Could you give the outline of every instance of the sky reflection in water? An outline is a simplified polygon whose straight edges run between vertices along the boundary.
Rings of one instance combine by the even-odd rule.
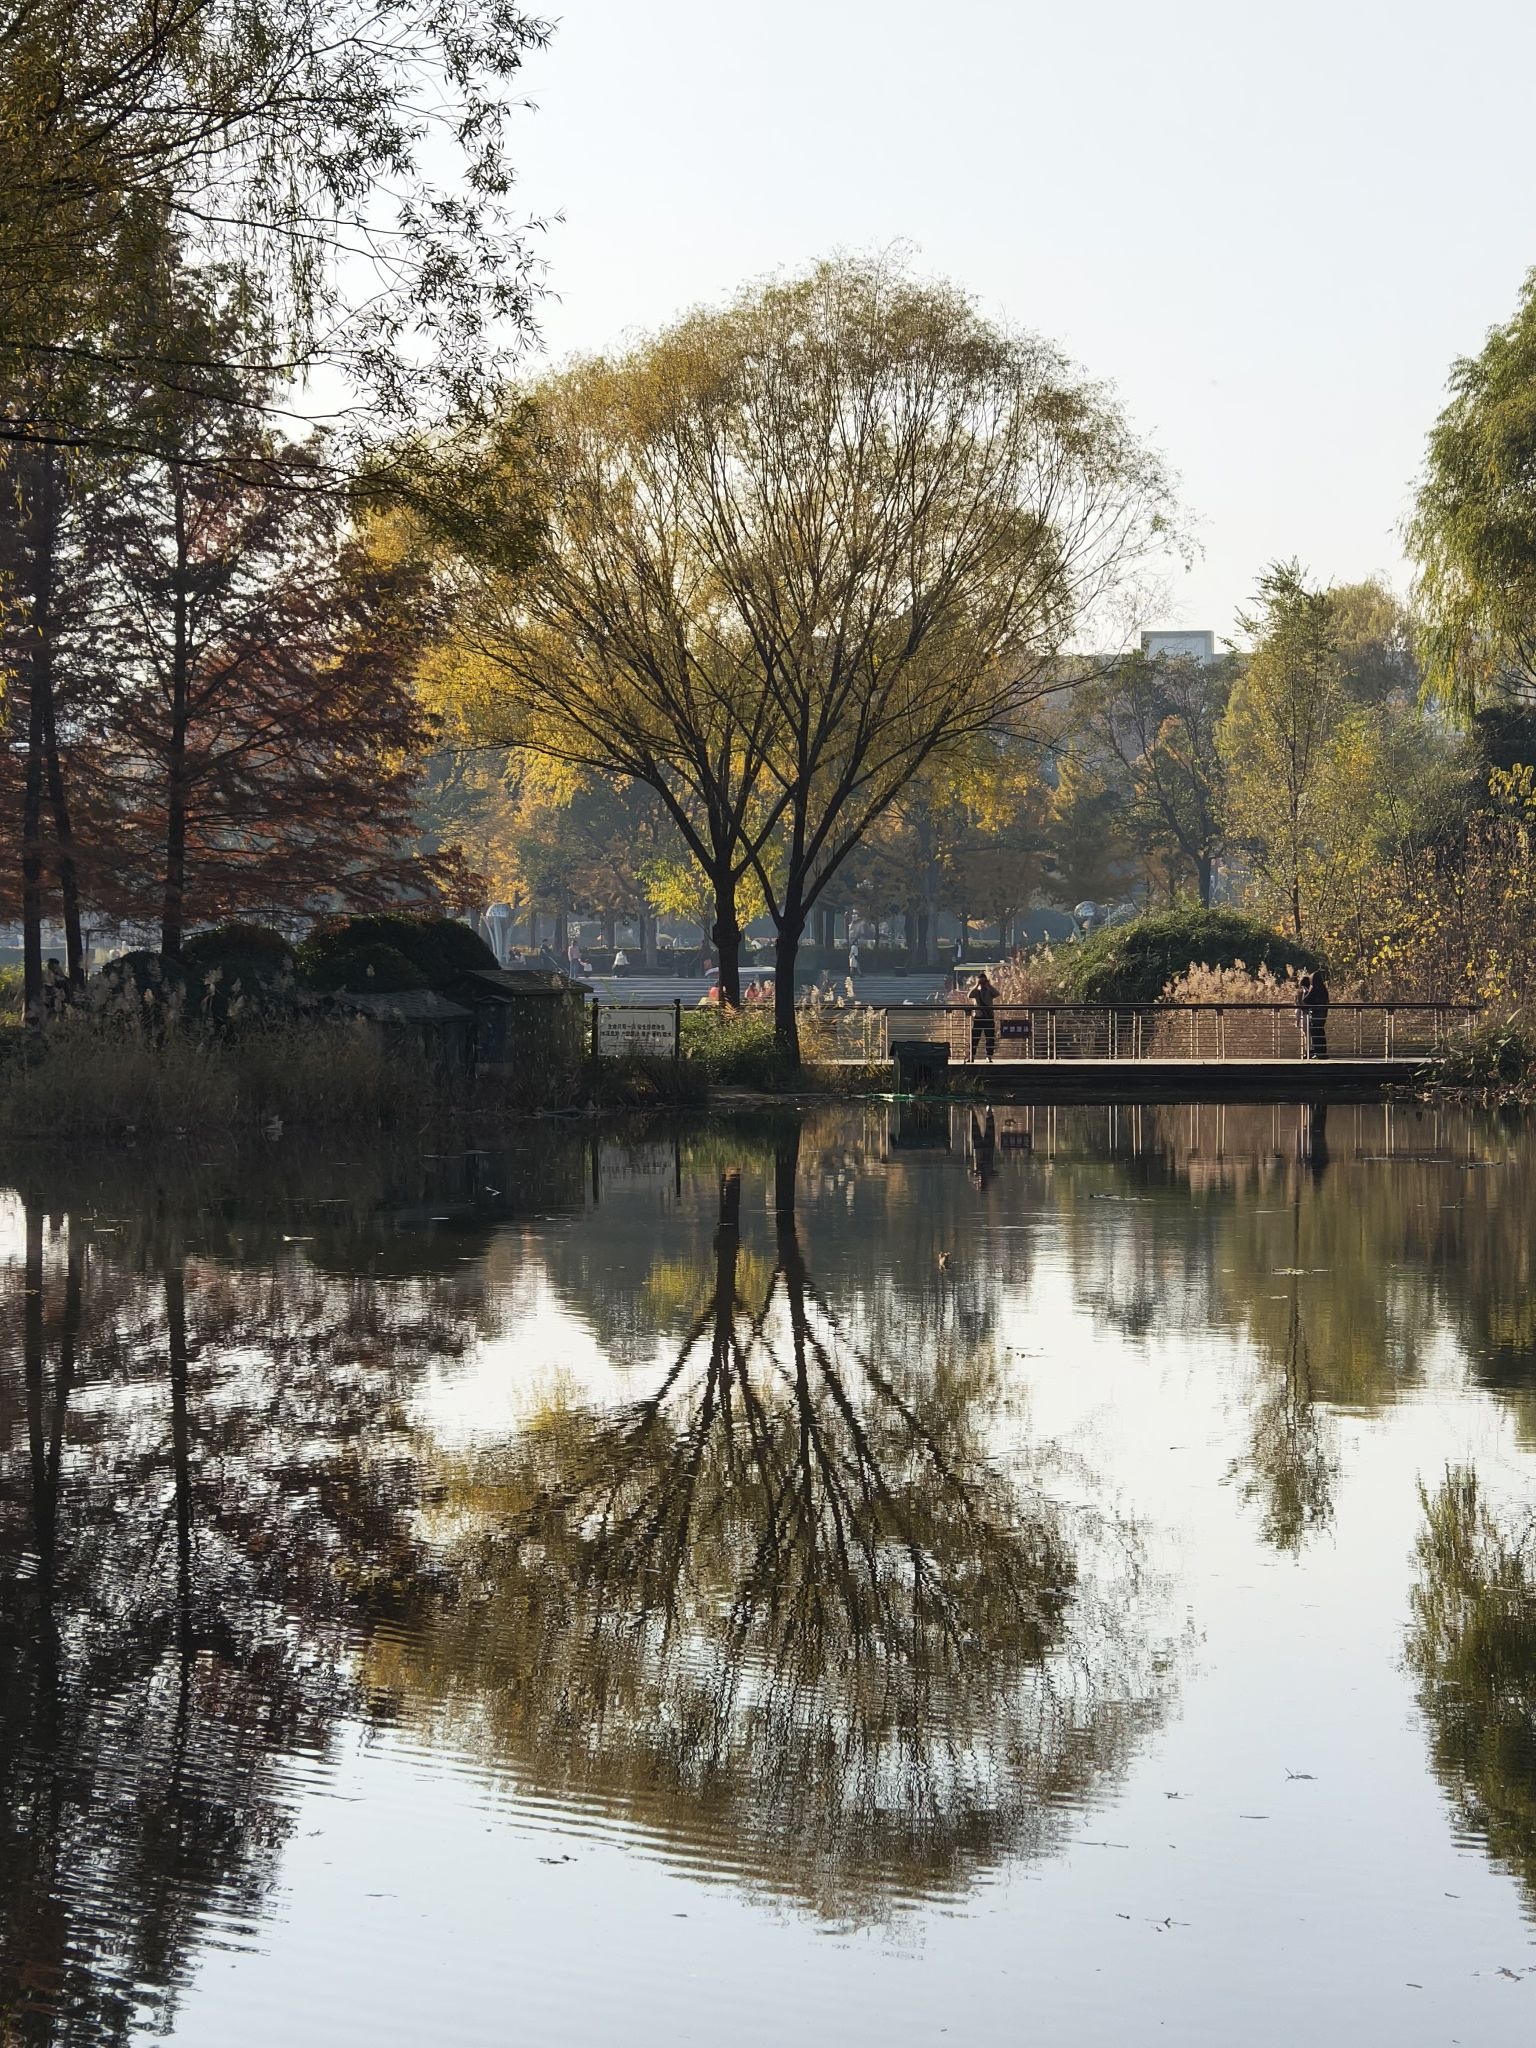
[[[725,1119],[626,1138],[545,1122],[483,1152],[272,1148],[253,1157],[6,1162],[0,1435],[0,2042],[98,2044],[167,2033],[184,2042],[775,2040],[1055,2039],[1525,2041],[1536,2021],[1536,1464],[1536,1319],[1531,1284],[1536,1144],[1496,1124],[1381,1107],[942,1111],[860,1107]]]

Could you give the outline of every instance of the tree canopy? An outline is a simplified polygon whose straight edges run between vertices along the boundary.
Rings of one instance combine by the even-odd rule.
[[[1528,693],[1536,681],[1536,271],[1527,277],[1513,318],[1491,331],[1478,355],[1456,361],[1449,376],[1451,398],[1430,433],[1426,466],[1407,537],[1418,566],[1416,600],[1422,615],[1423,645],[1429,681],[1460,707],[1473,707],[1504,686]]]
[[[997,329],[954,287],[918,282],[888,260],[843,259],[690,317],[621,357],[583,362],[518,398],[486,463],[509,478],[502,527],[521,533],[531,496],[543,533],[532,568],[507,575],[497,560],[498,536],[461,526],[466,638],[490,675],[491,729],[572,761],[644,781],[657,791],[714,889],[724,950],[740,876],[751,873],[780,935],[780,1032],[793,1040],[793,962],[809,913],[867,831],[933,755],[979,732],[1009,728],[1063,679],[1062,650],[1168,532],[1167,480],[1110,398],[1037,337]]]

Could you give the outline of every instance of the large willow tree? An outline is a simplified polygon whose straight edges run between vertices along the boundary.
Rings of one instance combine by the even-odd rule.
[[[744,880],[760,891],[777,929],[778,1031],[794,1047],[793,966],[808,916],[861,838],[929,759],[979,732],[1012,730],[1063,675],[1062,654],[1165,534],[1167,483],[1110,398],[1039,338],[995,327],[954,287],[920,282],[886,260],[839,260],[693,316],[620,356],[580,362],[523,397],[479,478],[459,534],[472,588],[465,629],[477,653],[480,731],[651,785],[664,802],[714,893],[723,992],[736,996],[737,898]],[[501,535],[522,536],[531,499],[544,539],[532,570],[497,567]]]
[[[1480,353],[1452,365],[1449,400],[1430,434],[1426,466],[1409,531],[1409,546],[1419,568],[1414,601],[1421,620],[1428,681],[1465,710],[1500,692],[1530,696],[1536,688],[1536,274],[1534,270],[1526,280],[1514,317],[1491,330]]]

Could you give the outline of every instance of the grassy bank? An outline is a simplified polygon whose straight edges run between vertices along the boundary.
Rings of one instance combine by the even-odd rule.
[[[1425,1100],[1458,1102],[1472,1106],[1522,1108],[1536,1106],[1536,1029],[1521,1012],[1484,1024],[1459,1045],[1450,1046],[1435,1067],[1426,1069],[1419,1092]]]
[[[424,1062],[388,1052],[365,1028],[344,1020],[272,1024],[229,1035],[115,1026],[86,1015],[55,1020],[38,1043],[11,1031],[0,1070],[0,1133],[19,1138],[149,1134],[262,1127],[275,1121],[307,1125],[391,1125],[433,1100],[436,1092]]]
[[[384,1129],[458,1116],[498,1118],[555,1110],[610,1110],[702,1107],[719,1068],[776,1092],[794,1084],[783,1065],[633,1058],[556,1065],[512,1076],[470,1076],[437,1070],[421,1055],[383,1042],[365,1023],[343,1019],[300,1019],[253,1026],[236,1034],[115,1027],[90,1016],[67,1016],[51,1024],[39,1042],[12,1026],[0,1038],[0,1136],[22,1140],[174,1135],[284,1127]]]
[[[792,1065],[777,1044],[769,1015],[697,1013],[685,1017],[683,1058],[557,1059],[515,1075],[473,1076],[438,1069],[426,1057],[357,1019],[291,1012],[221,1028],[181,1022],[173,1012],[146,1021],[121,1010],[66,1012],[34,1040],[14,1021],[0,1028],[0,1136],[38,1140],[258,1130],[271,1126],[387,1128],[458,1115],[495,1118],[555,1110],[702,1108],[714,1091],[747,1091],[755,1095],[864,1094],[890,1087],[888,1069],[818,1065],[811,1046],[804,1066]]]

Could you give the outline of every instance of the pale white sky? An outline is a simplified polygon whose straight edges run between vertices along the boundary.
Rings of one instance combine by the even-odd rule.
[[[1285,7],[1232,0],[774,0],[568,0],[553,45],[527,72],[539,112],[519,124],[515,146],[527,209],[564,216],[544,238],[554,291],[543,322],[552,353],[598,348],[771,271],[796,269],[828,252],[912,243],[918,268],[954,278],[993,312],[1051,336],[1093,374],[1113,381],[1133,419],[1177,472],[1205,554],[1173,587],[1166,621],[1226,632],[1266,561],[1295,553],[1321,578],[1340,581],[1379,571],[1404,582],[1398,531],[1450,362],[1513,311],[1522,276],[1536,260],[1536,189],[1530,157],[1530,83],[1536,76],[1536,11],[1524,0],[1292,0]]]

